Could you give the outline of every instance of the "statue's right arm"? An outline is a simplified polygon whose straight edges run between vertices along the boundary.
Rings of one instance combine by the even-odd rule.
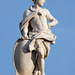
[[[28,23],[26,23],[26,25],[22,30],[22,36],[27,39],[28,37],[27,32],[28,34]]]
[[[23,19],[22,24],[24,24],[28,21],[32,19],[37,12],[32,12],[29,10],[25,11],[25,12],[23,16]]]
[[[27,39],[28,38],[27,34],[28,32],[28,28],[29,22],[25,22],[27,23],[23,24],[24,21],[28,16],[31,12],[28,10],[26,10],[23,15],[23,19],[21,28],[22,36]]]
[[[31,12],[30,10],[26,10],[23,15],[23,19],[22,24],[20,28],[20,29],[22,32],[23,37],[25,38],[29,37],[27,36],[28,30],[29,21],[33,18],[36,13],[37,12]]]

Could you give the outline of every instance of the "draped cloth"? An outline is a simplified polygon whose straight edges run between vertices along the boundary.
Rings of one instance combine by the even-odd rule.
[[[36,49],[38,46],[38,44],[39,46],[42,41],[44,45],[46,50],[46,56],[44,57],[47,57],[49,53],[50,49],[50,46],[47,44],[53,41],[55,41],[56,37],[51,31],[50,29],[46,29],[48,30],[40,31],[30,31],[28,30],[29,35],[28,33],[29,38],[31,38],[31,41],[29,45],[28,44],[29,48],[29,51],[37,50]],[[24,26],[25,27],[27,24],[28,23],[29,25],[30,17],[29,19],[27,15],[25,19],[25,20],[20,23],[20,30],[22,34],[22,30]],[[31,28],[30,24],[29,26],[28,24],[29,28],[30,30]],[[24,22],[24,23],[23,24],[23,22]],[[35,26],[36,26],[36,25],[35,24]]]

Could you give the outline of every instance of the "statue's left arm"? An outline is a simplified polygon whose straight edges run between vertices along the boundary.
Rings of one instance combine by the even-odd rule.
[[[46,18],[50,21],[52,22],[47,24],[49,25],[47,26],[53,26],[51,27],[56,26],[57,23],[58,25],[58,22],[50,13],[47,9],[45,9],[46,13]]]

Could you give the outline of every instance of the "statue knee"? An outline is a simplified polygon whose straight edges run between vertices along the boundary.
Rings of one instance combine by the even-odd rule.
[[[45,59],[44,58],[44,49],[43,48],[39,48],[37,49],[38,57]]]
[[[44,58],[44,54],[40,53],[38,53],[38,57],[42,58],[43,60]]]

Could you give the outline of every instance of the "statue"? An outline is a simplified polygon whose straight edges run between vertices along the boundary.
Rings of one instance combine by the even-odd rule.
[[[50,27],[57,26],[55,25],[59,23],[58,22],[50,13],[47,9],[43,8],[41,8],[45,2],[45,0],[31,0],[34,2],[34,6],[32,6],[24,12],[23,19],[21,23],[20,21],[19,27],[22,35],[23,36],[19,38],[16,43],[14,48],[13,59],[16,72],[16,75],[45,75],[44,70],[44,62],[47,57],[48,57],[50,49],[50,44],[53,44],[51,45],[55,44],[55,41],[56,37],[52,32],[50,28]],[[47,24],[47,20],[51,21],[51,22]]]

